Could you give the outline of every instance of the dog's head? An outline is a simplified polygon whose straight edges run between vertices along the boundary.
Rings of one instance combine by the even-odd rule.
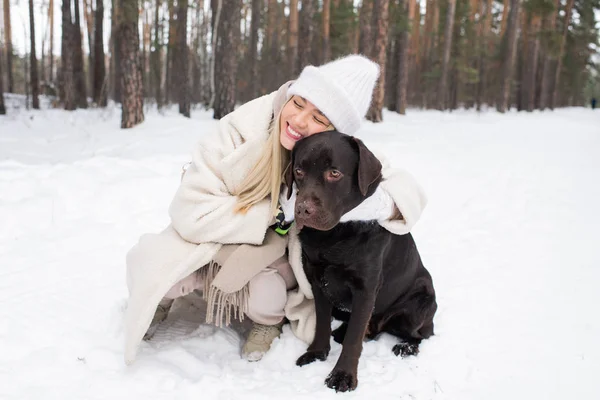
[[[341,217],[372,194],[381,180],[381,163],[359,139],[334,131],[328,131],[309,136],[297,142],[293,150],[290,164],[285,172],[285,181],[289,189],[294,181],[298,189],[295,207],[295,220],[299,229],[305,226],[324,231],[330,230],[338,224]]]

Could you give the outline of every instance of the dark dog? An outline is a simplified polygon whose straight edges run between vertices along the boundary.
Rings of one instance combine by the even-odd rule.
[[[430,337],[434,330],[433,318],[437,307],[431,276],[423,265],[411,234],[395,235],[373,222],[339,222],[341,216],[373,194],[381,180],[381,164],[359,139],[333,131],[311,136],[296,143],[285,179],[289,188],[294,181],[298,190],[295,206],[295,221],[300,231],[299,235],[302,245],[304,270],[311,284],[316,308],[316,331],[314,339],[307,352],[297,360],[297,365],[302,366],[317,360],[325,360],[330,350],[331,316],[345,322],[333,332],[334,340],[343,344],[343,349],[335,367],[325,381],[328,387],[341,391],[354,390],[357,385],[357,368],[364,337],[372,339],[384,331],[401,339],[392,349],[396,355],[416,355],[422,339]]]

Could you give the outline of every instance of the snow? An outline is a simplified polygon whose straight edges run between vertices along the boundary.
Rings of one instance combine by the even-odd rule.
[[[405,118],[386,111],[384,124],[367,124],[359,135],[372,148],[386,153],[394,165],[407,169],[423,184],[430,201],[413,233],[423,259],[434,280],[439,306],[435,319],[436,335],[422,344],[420,355],[401,360],[391,352],[395,339],[386,335],[365,344],[359,366],[357,391],[341,395],[325,387],[323,381],[335,363],[342,347],[334,342],[329,359],[300,368],[294,362],[307,348],[287,328],[262,361],[253,364],[239,358],[240,340],[235,330],[213,330],[204,326],[166,341],[144,343],[136,363],[128,367],[123,363],[123,315],[127,297],[124,255],[142,233],[161,230],[168,222],[167,207],[178,184],[181,170],[196,140],[216,126],[209,111],[194,110],[191,121],[170,110],[163,114],[148,109],[146,123],[132,130],[120,130],[118,109],[73,111],[43,110],[38,112],[15,110],[0,119],[0,399],[258,399],[282,397],[289,399],[375,398],[380,399],[600,399],[600,344],[600,323],[596,306],[600,301],[600,254],[598,247],[600,188],[600,112],[579,108],[534,113],[457,111],[452,113],[411,110]]]

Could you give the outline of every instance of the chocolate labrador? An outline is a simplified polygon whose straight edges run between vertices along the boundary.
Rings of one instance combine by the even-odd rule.
[[[330,350],[331,316],[344,322],[333,333],[334,340],[344,345],[341,354],[334,368],[325,381],[327,386],[338,391],[354,390],[357,385],[357,368],[364,338],[373,339],[384,331],[401,339],[392,349],[396,355],[406,356],[418,354],[420,341],[433,335],[434,327],[433,318],[437,308],[435,293],[431,276],[424,266],[411,234],[395,235],[387,231],[374,221],[354,221],[339,223],[341,217],[373,194],[382,179],[380,162],[359,139],[333,131],[310,136],[296,143],[284,178],[289,188],[294,181],[298,189],[295,207],[295,217],[303,252],[303,267],[312,287],[316,311],[316,330],[313,342],[296,362],[300,367],[316,360],[325,360]]]

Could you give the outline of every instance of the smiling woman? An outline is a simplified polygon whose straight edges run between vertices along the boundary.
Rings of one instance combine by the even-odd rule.
[[[127,256],[128,282],[130,297],[125,321],[126,337],[126,362],[133,361],[142,338],[151,339],[156,328],[166,317],[174,301],[199,289],[208,303],[206,323],[229,324],[233,318],[249,317],[254,323],[242,350],[242,356],[251,361],[260,360],[279,334],[284,321],[289,321],[294,335],[309,343],[314,335],[314,310],[311,289],[303,270],[297,231],[292,225],[295,213],[294,190],[283,183],[283,174],[293,148],[302,138],[333,129],[352,135],[359,129],[369,106],[379,72],[378,65],[363,56],[351,55],[318,67],[307,66],[296,81],[284,84],[278,91],[251,101],[221,119],[217,131],[200,142],[192,153],[192,161],[186,171],[169,209],[171,224],[161,233],[144,235]],[[407,174],[397,174],[388,168],[379,189],[361,204],[369,204],[372,198],[378,205],[347,216],[349,220],[376,220],[386,229],[397,234],[405,234],[419,218],[426,201],[421,189]],[[329,179],[336,179],[335,170]]]
[[[309,101],[300,96],[292,96],[283,108],[280,117],[280,140],[283,147],[288,150],[292,150],[296,142],[301,139],[317,133],[333,129],[333,126],[326,116]]]

